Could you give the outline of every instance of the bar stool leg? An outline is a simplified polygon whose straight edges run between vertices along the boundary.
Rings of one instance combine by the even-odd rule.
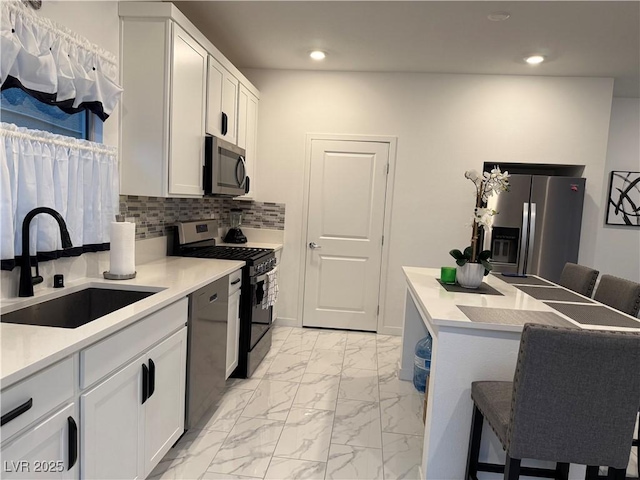
[[[587,466],[585,480],[597,480],[599,476],[599,467],[597,466]]]
[[[607,480],[625,480],[626,473],[626,469],[617,469],[609,467],[608,470]]]
[[[570,465],[569,463],[557,463],[556,466],[556,480],[568,480],[569,471]]]
[[[519,480],[520,473],[520,469],[521,459],[512,459],[507,453],[505,463],[504,480]]]
[[[465,480],[477,480],[478,465],[483,422],[484,418],[478,407],[474,404],[474,408],[472,418],[467,464],[465,476]]]

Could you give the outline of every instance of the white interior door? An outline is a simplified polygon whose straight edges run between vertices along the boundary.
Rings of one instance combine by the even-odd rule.
[[[375,331],[377,327],[377,318],[387,173],[389,158],[389,144],[382,142],[323,140],[311,140],[311,157],[303,325],[307,326]]]

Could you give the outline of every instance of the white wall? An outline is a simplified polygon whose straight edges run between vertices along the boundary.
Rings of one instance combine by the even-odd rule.
[[[428,266],[452,265],[448,250],[467,246],[473,199],[473,187],[462,175],[467,168],[481,169],[484,162],[560,163],[586,165],[587,188],[580,258],[581,263],[593,264],[596,250],[595,238],[601,219],[600,209],[613,83],[612,79],[459,75],[315,72],[266,70],[245,70],[245,74],[261,90],[257,172],[259,200],[286,203],[285,246],[283,252],[280,285],[280,316],[300,322],[298,305],[301,244],[307,233],[302,231],[305,136],[309,132],[398,136],[397,166],[391,230],[386,306],[384,313],[385,331],[398,333],[402,323],[404,291],[403,265]]]
[[[612,106],[609,138],[605,168],[605,175],[603,179],[601,203],[606,206],[608,194],[610,172],[614,170],[633,171],[640,172],[640,100],[635,98],[614,98]],[[598,219],[599,223],[596,253],[594,267],[602,272],[640,282],[640,228],[636,227],[610,226],[605,224],[606,207]]]

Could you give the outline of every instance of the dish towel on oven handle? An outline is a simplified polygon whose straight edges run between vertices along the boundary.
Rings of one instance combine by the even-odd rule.
[[[275,304],[277,300],[279,290],[277,280],[277,267],[275,267],[267,273],[266,288],[266,295],[264,295],[262,302],[262,308],[267,309]]]

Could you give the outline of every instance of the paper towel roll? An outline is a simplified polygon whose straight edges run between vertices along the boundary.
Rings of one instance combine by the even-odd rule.
[[[110,266],[109,273],[117,275],[123,275],[135,273],[135,223],[127,222],[111,222],[110,250]]]

